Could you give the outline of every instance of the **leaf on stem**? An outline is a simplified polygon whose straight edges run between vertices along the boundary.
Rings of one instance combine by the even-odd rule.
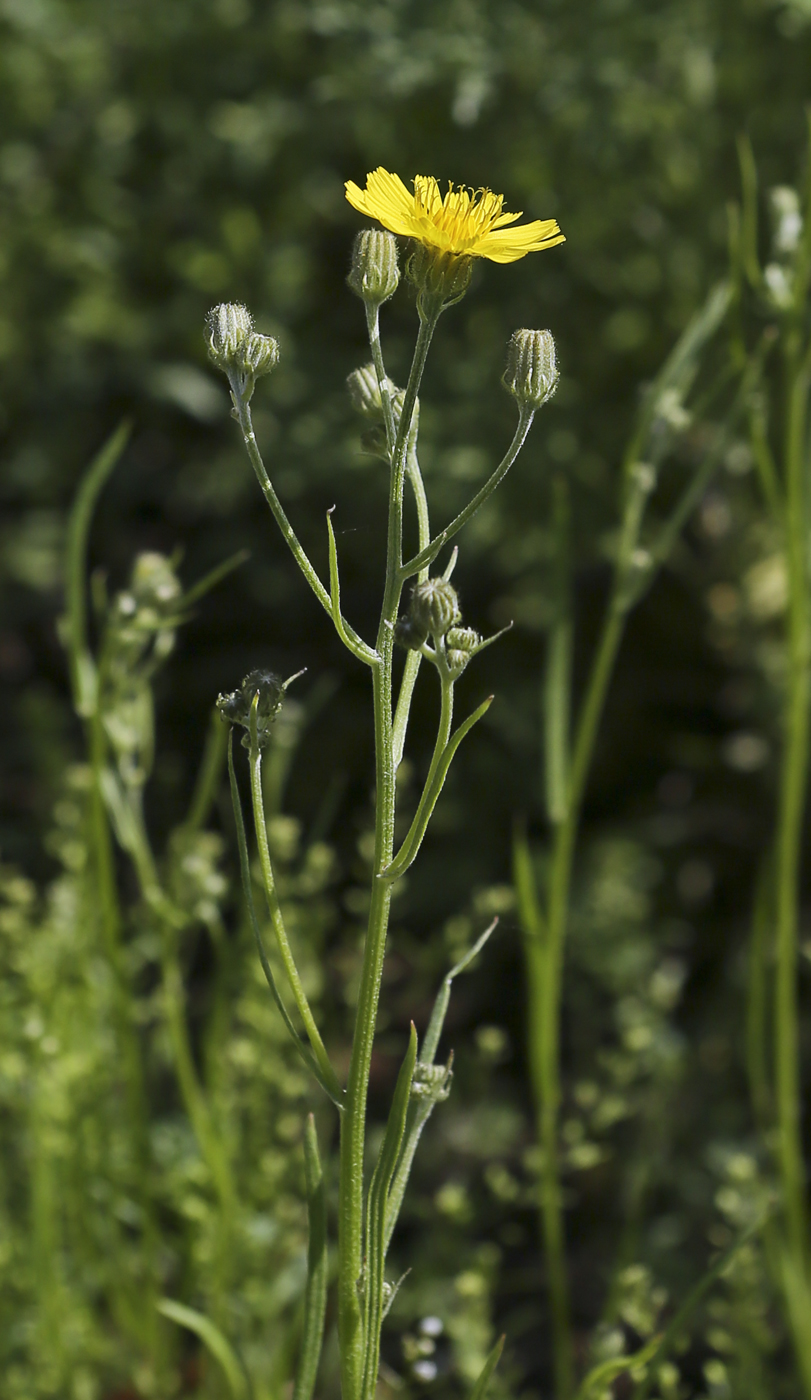
[[[343,1107],[339,1086],[328,1083],[310,1048],[300,1038],[279,992],[263,942],[253,899],[249,858],[243,815],[233,762],[233,734],[230,733],[228,745],[228,765],[231,793],[236,827],[240,866],[244,896],[262,967],[271,992],[288,1031],[302,1059],[323,1090],[339,1110]]]
[[[461,724],[450,738],[422,795],[413,821],[397,855],[378,878],[392,881],[401,877],[413,862],[419,850],[436,803],[439,797],[456,750],[469,732],[488,710],[494,698],[492,694]]]
[[[379,1364],[380,1334],[386,1304],[384,1271],[386,1247],[386,1221],[390,1187],[395,1173],[404,1134],[418,1047],[416,1030],[412,1022],[408,1048],[399,1072],[383,1142],[369,1188],[366,1216],[366,1264],[364,1321],[365,1349],[362,1400],[371,1400],[375,1392]]]
[[[433,1092],[426,1093],[410,1105],[404,1144],[390,1192],[387,1208],[384,1253],[387,1253],[402,1205],[413,1162],[422,1132],[437,1103],[448,1094],[451,1076],[451,1056],[445,1073]],[[498,924],[497,916],[459,962],[451,969],[443,980],[433,1008],[416,1068],[433,1066],[450,1000],[452,982],[457,976],[466,971],[484,947]]]
[[[158,1300],[157,1309],[162,1315],[197,1335],[211,1355],[218,1361],[226,1378],[232,1400],[249,1400],[251,1389],[245,1370],[228,1340],[214,1323],[197,1311],[168,1298]]]
[[[340,601],[340,585],[336,541],[331,518],[336,506],[332,506],[326,513],[329,544],[330,612],[336,630],[341,640],[350,652],[366,664],[372,665],[379,660],[377,653],[364,642],[342,616]]]

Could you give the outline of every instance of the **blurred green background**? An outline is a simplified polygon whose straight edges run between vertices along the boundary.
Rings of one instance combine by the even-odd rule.
[[[285,552],[238,445],[224,386],[206,363],[202,320],[213,302],[242,299],[282,345],[281,367],[257,389],[255,424],[273,480],[313,560],[326,571],[325,510],[334,504],[347,616],[368,637],[376,614],[385,490],[381,464],[362,453],[343,380],[365,358],[362,310],[343,282],[358,217],[343,200],[343,183],[376,167],[494,188],[529,218],[557,217],[568,242],[508,267],[480,266],[465,302],[443,318],[422,396],[421,455],[434,520],[440,524],[465,502],[510,437],[514,409],[499,385],[506,341],[515,326],[550,327],[558,343],[563,380],[504,487],[461,537],[457,580],[469,623],[484,630],[517,622],[460,687],[470,705],[494,689],[498,699],[458,762],[399,913],[402,972],[389,992],[389,1023],[400,1031],[415,1010],[413,985],[443,965],[425,949],[456,912],[500,906],[508,913],[485,968],[459,992],[454,1035],[488,1066],[467,1088],[513,1108],[517,1144],[526,1107],[520,949],[507,891],[512,823],[520,816],[542,840],[539,685],[549,611],[550,483],[555,472],[570,480],[578,565],[577,666],[588,657],[606,592],[605,538],[615,522],[618,461],[640,391],[727,263],[727,202],[739,196],[736,136],[750,133],[764,186],[796,182],[804,160],[805,106],[811,92],[811,8],[807,0],[312,0],[3,0],[0,4],[0,428],[2,435],[0,674],[3,683],[1,857],[42,881],[54,868],[42,839],[66,764],[80,752],[58,633],[64,517],[86,462],[124,415],[133,419],[132,440],[104,495],[92,536],[92,561],[120,588],[137,550],[182,548],[186,584],[244,545],[251,560],[199,605],[159,688],[158,762],[148,811],[158,833],[177,820],[187,800],[212,701],[255,664],[330,680],[332,694],[313,721],[289,783],[288,810],[337,846],[349,888],[356,841],[367,828],[371,741],[364,672],[346,657]],[[728,473],[706,500],[676,560],[630,623],[589,793],[584,847],[638,902],[620,906],[619,925],[667,928],[687,980],[677,1020],[686,1060],[660,1173],[664,1198],[678,1180],[697,1215],[684,1229],[671,1202],[661,1205],[662,1270],[679,1284],[695,1276],[713,1188],[708,1141],[749,1131],[739,1047],[741,961],[755,859],[767,836],[770,809],[769,708],[752,656],[719,634],[707,593],[731,567],[754,510]],[[547,1374],[540,1259],[530,1210],[477,1179],[477,1224],[458,1213],[459,1230],[499,1245],[496,1314],[514,1332],[524,1382],[537,1388]],[[593,1323],[603,1287],[597,1264],[614,1200],[610,1175],[572,1196],[572,1265],[581,1324]],[[610,999],[588,951],[574,948],[566,1054],[591,1054]],[[405,289],[383,313],[384,346],[393,378],[403,380],[415,330],[415,310]],[[418,698],[410,758],[418,770],[430,751],[434,699],[427,681]],[[475,1041],[480,1027],[500,1028],[502,1049],[490,1053]]]

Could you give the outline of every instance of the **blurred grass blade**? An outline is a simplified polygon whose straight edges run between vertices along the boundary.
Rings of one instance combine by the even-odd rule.
[[[92,714],[95,707],[95,667],[88,648],[86,586],[88,537],[94,509],[99,495],[126,446],[131,430],[131,422],[124,420],[114,431],[90,465],[80,485],[68,519],[66,546],[66,638],[74,703],[77,712],[83,719]]]
[[[334,1087],[327,1083],[316,1060],[309,1047],[300,1038],[279,992],[264,946],[253,899],[248,851],[242,810],[233,762],[233,730],[228,738],[228,766],[231,792],[237,835],[241,875],[244,894],[260,960],[268,985],[288,1031],[299,1053],[310,1071],[336,1107],[342,1109],[342,1103]]]
[[[743,267],[751,287],[756,290],[761,286],[762,278],[757,249],[758,233],[757,186],[757,170],[751,143],[747,135],[739,134],[737,141],[742,193],[741,242],[741,252]]]
[[[244,1369],[230,1344],[220,1330],[204,1315],[173,1300],[165,1298],[157,1302],[158,1312],[197,1335],[211,1355],[219,1362],[227,1381],[232,1400],[250,1400],[251,1391]]]
[[[293,1392],[293,1400],[311,1400],[314,1391],[323,1342],[328,1276],[328,1261],[325,1187],[319,1153],[314,1117],[311,1112],[306,1121],[304,1141],[305,1173],[309,1222],[308,1271],[305,1295],[304,1322],[300,1351],[299,1365]]]
[[[474,1386],[470,1400],[485,1400],[490,1381],[502,1354],[506,1338],[503,1334],[498,1340],[489,1354],[479,1377]]]
[[[543,695],[544,749],[544,790],[549,821],[555,826],[565,820],[568,808],[569,744],[572,652],[573,640],[571,610],[569,556],[569,505],[567,483],[559,475],[553,482],[553,536],[555,543],[555,556],[553,574],[554,617],[549,631]]]
[[[182,825],[183,831],[194,832],[200,830],[207,820],[211,808],[216,798],[220,783],[227,742],[227,727],[215,706],[211,713],[204,749],[187,815]]]
[[[247,561],[250,556],[250,551],[243,548],[215,567],[209,572],[178,599],[177,604],[178,610],[185,610],[217,585],[220,581]]]
[[[516,823],[513,841],[513,877],[516,895],[519,920],[523,934],[528,938],[541,940],[545,933],[545,922],[540,902],[536,878],[526,831],[522,825]]]
[[[646,1400],[653,1380],[653,1363],[664,1359],[678,1338],[692,1314],[705,1295],[741,1249],[763,1229],[770,1219],[770,1210],[748,1227],[714,1263],[696,1283],[659,1338],[655,1349],[648,1358],[646,1373],[640,1380],[633,1393],[632,1400]]]
[[[368,1193],[366,1223],[365,1347],[362,1400],[373,1400],[378,1377],[381,1327],[385,1310],[384,1289],[384,1274],[386,1243],[386,1220],[390,1186],[393,1180],[404,1134],[418,1047],[416,1030],[412,1022],[408,1048],[399,1072],[385,1133]]]
[[[606,1392],[606,1388],[622,1375],[647,1364],[658,1351],[661,1339],[660,1335],[656,1335],[634,1354],[611,1358],[598,1364],[587,1373],[576,1394],[575,1400],[599,1400]]]

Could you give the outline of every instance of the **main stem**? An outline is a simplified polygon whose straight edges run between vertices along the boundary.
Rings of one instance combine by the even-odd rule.
[[[402,589],[403,486],[410,426],[427,353],[437,319],[421,322],[392,458],[388,519],[386,580],[376,645],[379,660],[372,666],[376,789],[375,838],[370,909],[363,959],[340,1142],[338,1302],[342,1389],[343,1400],[358,1400],[362,1386],[364,1351],[362,1316],[364,1158],[367,1093],[391,903],[391,884],[378,878],[393,856],[396,774],[393,749],[392,684],[394,633]]]

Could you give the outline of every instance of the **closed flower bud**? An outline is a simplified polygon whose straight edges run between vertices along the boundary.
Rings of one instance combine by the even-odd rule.
[[[463,672],[471,658],[469,652],[457,649],[450,648],[446,650],[446,659],[449,670],[453,679],[457,679]]]
[[[481,642],[481,635],[472,628],[464,627],[452,627],[445,636],[446,647],[465,652],[469,654],[476,650]]]
[[[252,396],[256,379],[272,370],[279,360],[279,345],[273,337],[262,335],[254,330],[252,315],[244,305],[227,303],[214,307],[208,314],[206,336],[211,360],[228,378],[235,399],[240,398],[247,402]]]
[[[218,696],[216,705],[224,721],[249,729],[252,706],[257,696],[257,733],[260,747],[265,747],[270,737],[270,730],[281,708],[285,692],[295,675],[284,682],[272,672],[265,670],[254,670],[245,677],[240,688],[236,691]],[[242,741],[246,748],[251,746],[247,732]]]
[[[442,637],[461,620],[461,615],[457,593],[449,581],[439,577],[425,580],[416,584],[412,590],[408,616],[416,630],[431,634],[436,637]]]
[[[273,337],[261,334],[254,331],[245,339],[242,349],[243,366],[246,373],[250,374],[255,379],[270,372],[278,363],[279,355],[279,348],[278,343]]]
[[[443,311],[462,299],[468,289],[472,274],[472,258],[464,255],[443,252],[418,242],[407,264],[408,277],[418,289],[418,309],[422,318],[426,320],[433,320]]]
[[[555,392],[559,378],[554,340],[549,330],[540,331],[520,329],[514,332],[508,346],[507,366],[503,378],[503,382],[508,391],[515,397],[521,407],[536,409],[543,405]]]
[[[357,235],[353,246],[351,266],[347,281],[351,289],[363,300],[371,305],[378,306],[393,296],[399,283],[398,253],[396,240],[393,234],[385,230],[369,229],[362,231]]]
[[[374,365],[370,363],[353,371],[347,378],[347,387],[353,408],[363,417],[375,421],[383,421],[383,410],[377,376]],[[397,392],[396,387],[389,379],[388,386],[391,397]]]
[[[209,312],[206,319],[209,353],[212,360],[219,368],[226,372],[228,368],[238,366],[245,339],[253,333],[253,319],[250,312],[244,305],[233,303],[224,303],[216,306]]]
[[[394,638],[398,644],[409,650],[419,650],[425,643],[427,639],[427,632],[418,628],[409,616],[403,616],[398,619],[394,629]]]

